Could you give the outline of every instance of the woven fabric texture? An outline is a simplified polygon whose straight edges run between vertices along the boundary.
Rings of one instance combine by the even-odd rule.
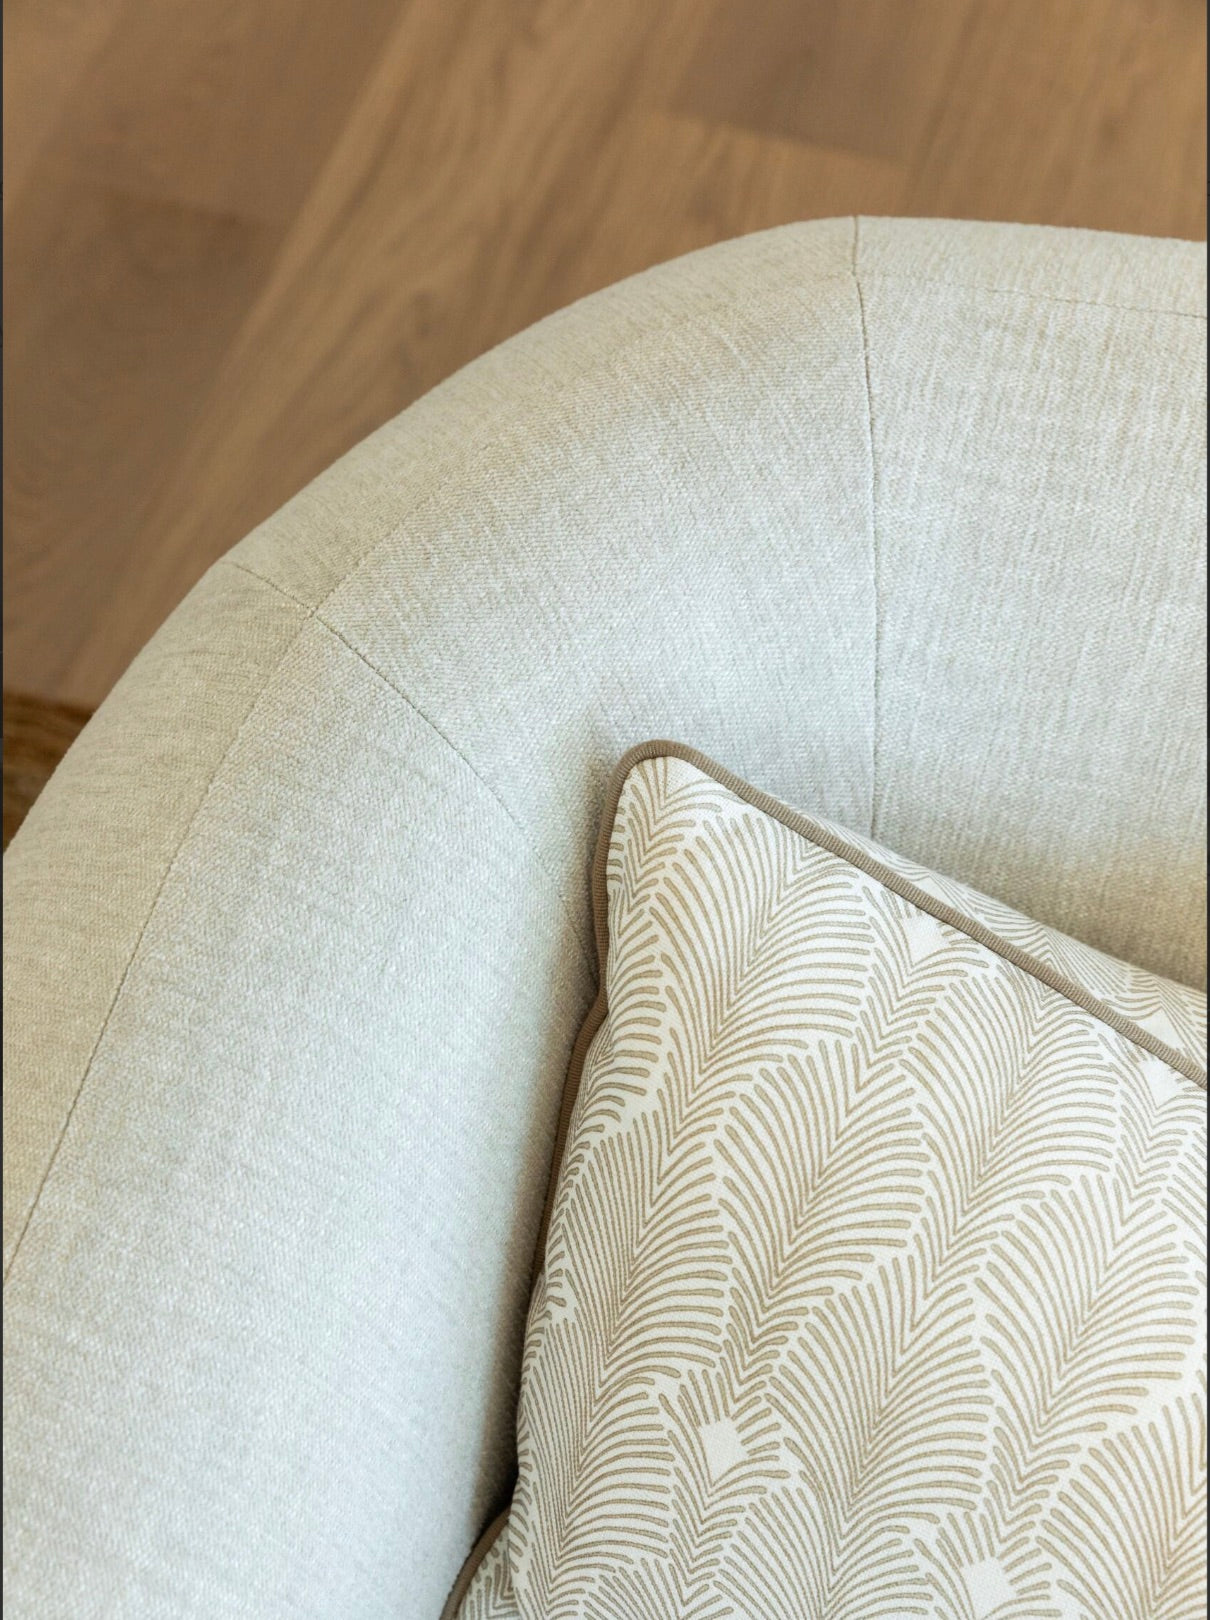
[[[1203,980],[1204,263],[1197,245],[1015,226],[839,218],[763,232],[655,269],[563,311],[474,363],[355,449],[214,567],[141,654],[69,752],[5,855],[5,1592],[15,1616],[434,1615],[510,1474],[519,1363],[533,1252],[568,1052],[595,990],[587,869],[605,780],[626,746],[649,735],[688,737],[747,777],[1115,955],[1192,984]]]

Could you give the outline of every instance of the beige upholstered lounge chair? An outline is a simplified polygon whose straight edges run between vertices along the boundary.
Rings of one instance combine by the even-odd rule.
[[[788,802],[876,838],[1109,951],[1188,982],[1203,983],[1204,255],[1193,243],[987,224],[841,219],[785,227],[689,256],[582,301],[479,360],[369,438],[215,566],[143,652],[74,746],[5,856],[6,1597],[12,1617],[436,1616],[473,1538],[508,1488],[520,1337],[564,1064],[593,991],[587,868],[605,780],[626,746],[653,735],[683,739]]]

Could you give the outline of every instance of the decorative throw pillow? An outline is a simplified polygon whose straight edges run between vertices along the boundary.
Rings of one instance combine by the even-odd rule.
[[[1097,953],[852,835],[792,813],[689,749],[649,743],[622,761],[603,829],[594,885],[603,988],[573,1056],[526,1340],[519,1418],[519,1479],[508,1521],[463,1584],[462,1620],[689,1620],[868,1620],[921,1615],[966,1620],[1169,1620],[1206,1613],[1204,1304],[1205,997]]]

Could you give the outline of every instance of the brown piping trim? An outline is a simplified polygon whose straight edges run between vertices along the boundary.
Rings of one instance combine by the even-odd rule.
[[[510,1509],[505,1507],[491,1522],[474,1545],[459,1573],[442,1610],[439,1620],[454,1620],[457,1612],[481,1563],[494,1544],[507,1522]]]
[[[599,827],[591,877],[591,896],[598,965],[598,991],[572,1048],[556,1129],[548,1187],[537,1236],[531,1279],[531,1300],[541,1275],[556,1188],[587,1052],[607,1013],[605,974],[609,944],[607,877],[608,854],[619,801],[627,778],[636,764],[654,757],[676,757],[693,766],[738,797],[806,839],[858,868],[897,895],[966,935],[1101,1020],[1136,1045],[1160,1058],[1203,1090],[1207,1088],[1207,1073],[1185,1056],[1086,991],[1080,984],[995,934],[983,924],[954,909],[817,822],[749,784],[696,749],[672,741],[654,740],[635,745],[622,756],[609,781]],[[472,1576],[508,1519],[508,1508],[488,1528],[470,1554],[440,1620],[452,1620]]]
[[[961,932],[1050,987],[1201,1087],[1207,1089],[1207,1073],[1192,1060],[1091,994],[1076,981],[1002,938],[988,927],[945,903],[805,814],[796,811],[744,781],[697,750],[676,743],[657,741],[638,745],[621,760],[609,815],[615,815],[625,773],[641,760],[666,755],[680,758],[713,778],[736,795],[800,835],[856,867],[920,909]],[[594,873],[594,907],[597,903],[596,885],[604,889],[605,872],[602,864]],[[598,928],[598,950],[601,946],[601,934]]]
[[[606,1015],[607,1005],[605,972],[608,952],[608,902],[606,878],[610,843],[618,805],[627,774],[638,759],[652,756],[638,752],[642,747],[657,748],[660,744],[641,744],[626,753],[611,776],[599,824],[591,877],[591,900],[598,975],[597,993],[581,1027],[570,1056],[555,1133],[550,1176],[536,1241],[531,1277],[531,1297],[541,1272],[557,1180],[587,1052]]]

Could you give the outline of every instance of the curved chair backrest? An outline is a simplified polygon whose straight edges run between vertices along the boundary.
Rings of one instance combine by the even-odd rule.
[[[476,362],[360,445],[213,568],[140,656],[68,755],[6,856],[6,1271],[10,1598],[16,1615],[434,1615],[483,1517],[507,1485],[520,1335],[564,1065],[593,988],[587,868],[606,776],[629,744],[658,735],[692,744],[788,802],[874,837],[1114,953],[1189,982],[1203,981],[1204,268],[1195,244],[1036,228],[943,222],[825,220],[747,237],[661,267],[571,307]]]

